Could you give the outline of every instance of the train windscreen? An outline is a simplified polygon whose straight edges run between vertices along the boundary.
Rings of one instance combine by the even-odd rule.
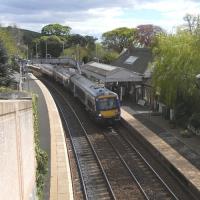
[[[113,98],[98,98],[97,102],[97,106],[99,110],[109,110],[117,108],[117,99],[112,97]]]

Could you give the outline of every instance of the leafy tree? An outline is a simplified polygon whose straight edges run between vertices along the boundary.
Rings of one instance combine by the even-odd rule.
[[[84,37],[86,41],[86,47],[93,50],[95,47],[95,41],[98,39],[92,36],[87,35]]]
[[[112,62],[118,58],[119,54],[117,52],[111,51],[107,51],[102,57],[102,62],[108,64],[112,63]]]
[[[200,34],[200,15],[196,15],[186,14],[184,18],[183,18],[186,23],[186,24],[182,26],[182,29],[186,31],[188,31],[192,34]]]
[[[0,39],[0,86],[9,86],[12,81],[12,77],[11,76],[13,72],[12,71],[12,70],[8,64],[8,57],[7,52],[2,41]]]
[[[94,49],[95,45],[95,41],[98,40],[92,36],[87,36],[89,35],[83,36],[79,34],[73,34],[71,35],[70,35],[66,41],[67,46],[70,47],[74,45],[79,45],[83,47],[92,48]]]
[[[3,44],[4,48],[5,48],[8,55],[8,56],[11,55],[15,55],[19,54],[20,56],[21,52],[20,49],[17,48],[17,43],[15,39],[13,38],[11,33],[7,30],[3,28],[0,28],[0,40]]]
[[[192,35],[188,33],[180,33],[175,35],[161,35],[158,39],[157,47],[154,50],[155,58],[154,63],[153,84],[157,91],[159,91],[161,100],[167,105],[172,108],[179,108],[181,103],[181,107],[189,108],[191,112],[195,111],[198,107],[199,98],[199,92],[197,88],[195,83],[196,77],[200,70],[200,59],[199,55],[200,47],[200,41],[199,37]],[[192,113],[186,112],[188,116]]]
[[[94,52],[93,53],[93,60],[97,61],[98,62],[109,64],[116,59],[119,55],[119,53],[113,50],[106,49],[101,43],[96,43],[96,47]]]
[[[153,43],[156,36],[162,33],[164,33],[164,31],[161,27],[150,24],[146,24],[148,25],[140,25],[136,27],[136,39],[135,44],[139,45],[140,46],[148,47],[152,46]]]
[[[68,36],[70,33],[71,28],[69,26],[65,26],[58,24],[50,24],[45,26],[44,26],[41,31],[42,35],[47,36],[53,35],[60,36]]]
[[[91,61],[91,57],[90,52],[86,47],[82,47],[78,45],[74,46],[70,46],[72,47],[65,49],[64,54],[64,55],[68,55],[66,56],[73,58],[75,60],[79,60],[80,62],[83,61],[85,63],[89,61],[90,59]]]
[[[87,42],[85,38],[85,37],[79,34],[73,34],[69,36],[66,42],[68,47],[74,46],[75,45],[79,45],[83,47],[84,45],[85,47]]]
[[[134,41],[135,31],[135,29],[131,29],[124,27],[120,28],[118,28],[108,32],[104,33],[103,32],[102,39],[102,44],[106,47],[115,51],[120,52],[124,49],[122,48],[127,48],[131,46],[133,41]]]
[[[62,52],[63,48],[63,43],[59,37],[54,35],[50,36],[43,36],[34,40],[33,42],[34,46],[33,44],[34,48],[37,44],[37,52],[39,56],[45,58],[47,53],[47,56],[54,57],[59,57]],[[34,50],[35,51],[36,51],[35,47]],[[47,49],[47,52],[46,51]]]

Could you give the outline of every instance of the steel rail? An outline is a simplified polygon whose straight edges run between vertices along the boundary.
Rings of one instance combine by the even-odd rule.
[[[161,182],[168,191],[174,198],[174,199],[179,200],[179,199],[168,186],[164,181],[159,175],[148,162],[141,154],[135,146],[131,143],[130,142],[126,137],[119,133],[120,137],[122,137],[130,146],[140,157],[145,163],[148,167],[153,173]]]
[[[130,173],[132,178],[133,178],[137,185],[139,189],[145,198],[146,200],[150,200],[150,199],[142,187],[137,178],[133,173],[129,167],[126,162],[122,157],[119,152],[115,147],[106,134],[103,132],[103,133],[105,137],[112,147],[114,151],[115,151],[123,165],[127,168],[128,172]]]
[[[79,171],[79,174],[81,179],[82,187],[83,185],[84,196],[86,200],[89,200],[87,193],[87,191],[83,176],[82,175],[82,170],[80,166],[81,166],[78,157],[76,150],[76,149],[72,140],[73,140],[71,134],[71,133],[68,122],[67,121],[64,116],[64,113],[61,107],[58,103],[57,100],[55,100],[59,110],[62,115],[62,117],[64,121],[68,131],[70,138],[71,143],[75,156],[76,160],[78,164],[77,166]]]
[[[107,185],[109,189],[109,192],[113,199],[115,200],[118,198],[116,198],[112,188],[110,184],[107,176],[101,163],[95,150],[88,137],[88,136],[87,132],[83,126],[83,125],[78,116],[68,101],[62,93],[56,88],[54,88],[52,87],[54,91],[55,90],[65,102],[71,110],[78,121],[83,130],[85,134],[85,136],[94,154],[97,161],[97,163],[99,166],[103,174],[103,176],[106,181]],[[70,139],[72,143],[73,144],[73,141],[70,134]],[[69,129],[69,124],[67,123],[68,131]],[[66,120],[63,114],[63,113],[62,114],[63,116],[66,123]],[[48,82],[48,84],[52,84],[50,83]],[[74,145],[73,146],[73,148],[75,148]],[[85,186],[84,187],[86,190]]]

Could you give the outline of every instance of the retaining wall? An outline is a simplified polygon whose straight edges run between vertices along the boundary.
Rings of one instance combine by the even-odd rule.
[[[36,163],[35,159],[34,142],[33,122],[32,111],[32,100],[0,100],[0,199],[12,200],[25,199],[35,199],[36,190],[35,181],[35,171]]]

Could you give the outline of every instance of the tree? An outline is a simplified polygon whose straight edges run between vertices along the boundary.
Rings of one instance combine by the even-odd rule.
[[[118,28],[108,32],[104,33],[103,32],[102,39],[103,40],[102,42],[104,46],[110,49],[114,50],[118,52],[120,52],[124,49],[122,48],[127,48],[131,46],[132,46],[132,42],[134,41],[135,31],[135,29],[131,29],[124,27],[120,28]]]
[[[68,36],[70,33],[71,28],[68,26],[63,26],[59,24],[50,24],[45,26],[44,26],[41,31],[42,35],[45,36],[55,35],[58,36]]]
[[[140,45],[138,46],[151,47],[153,43],[156,36],[162,33],[164,33],[164,31],[161,27],[150,24],[146,24],[148,25],[141,25],[137,26],[136,31],[136,39],[135,44]]]
[[[12,70],[8,64],[8,57],[7,52],[4,46],[3,41],[0,40],[0,86],[9,86],[12,81],[12,77],[11,76],[13,72],[12,71]]]
[[[95,46],[95,41],[98,39],[93,37],[94,36],[87,36],[89,35],[83,36],[79,34],[73,34],[71,35],[70,35],[66,41],[67,46],[70,47],[75,45],[79,45],[83,47],[92,48],[96,47]]]
[[[182,113],[184,110],[184,114],[181,116],[187,116],[191,115],[191,113],[196,111],[199,106],[199,92],[196,86],[195,79],[196,81],[196,76],[200,71],[200,59],[199,55],[200,47],[200,40],[197,36],[182,32],[178,34],[174,35],[161,35],[158,39],[157,47],[154,50],[155,57],[154,62],[153,85],[156,91],[160,93],[160,100],[168,106],[172,108],[177,109],[181,107]]]
[[[87,35],[85,36],[84,37],[86,41],[86,46],[88,49],[92,49],[92,51],[95,47],[95,41],[98,39],[92,36]]]
[[[68,47],[74,46],[75,45],[79,45],[83,47],[84,45],[85,47],[87,42],[85,38],[85,37],[79,34],[73,34],[69,36],[66,42]]]
[[[98,62],[109,64],[113,61],[118,58],[119,54],[119,53],[116,52],[116,51],[105,48],[101,43],[96,43],[96,47],[94,52],[93,50],[93,56],[92,54],[93,60],[94,60]]]
[[[13,38],[11,33],[7,30],[2,28],[0,28],[0,40],[3,44],[4,48],[5,48],[8,55],[8,56],[12,55],[21,54],[20,50],[17,47],[17,43],[15,39],[16,38]]]
[[[184,18],[183,18],[186,23],[183,27],[182,25],[183,30],[189,31],[192,34],[200,34],[200,15],[196,15],[186,14]]]
[[[43,36],[39,38],[34,40],[33,42],[36,46],[37,45],[39,55],[44,58],[46,57],[46,53],[52,57],[59,57],[63,49],[63,43],[59,37],[54,35],[50,36]]]

